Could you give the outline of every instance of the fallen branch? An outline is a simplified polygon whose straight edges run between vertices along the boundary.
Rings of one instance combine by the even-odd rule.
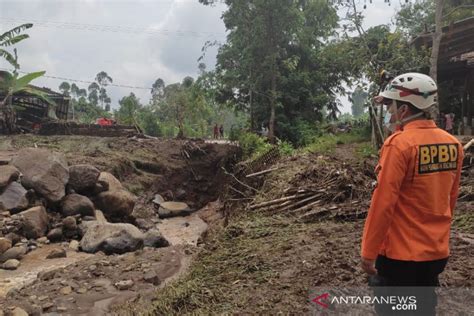
[[[474,144],[474,138],[470,140],[463,148],[465,152]]]
[[[302,194],[298,194],[281,198],[280,198],[273,200],[252,205],[251,204],[250,209],[256,209],[261,208],[267,206],[273,205],[278,203],[283,202],[290,200],[296,199],[307,196],[310,193],[306,193]]]
[[[246,184],[241,181],[231,173],[227,172],[225,168],[223,167],[221,167],[226,175],[229,175],[233,177],[235,181],[247,188],[257,193],[258,193],[258,190]]]
[[[241,195],[246,198],[247,198],[247,195],[242,192],[241,191],[237,189],[232,186],[229,186],[229,188],[235,192],[239,193]]]
[[[295,210],[292,211],[295,212],[295,213],[308,210],[314,207],[315,206],[319,205],[322,201],[323,200],[318,200],[305,206],[299,208]]]
[[[275,171],[279,169],[279,167],[275,167],[273,168],[272,168],[258,172],[247,175],[246,174],[246,178],[248,178],[261,175],[272,172],[273,171]]]

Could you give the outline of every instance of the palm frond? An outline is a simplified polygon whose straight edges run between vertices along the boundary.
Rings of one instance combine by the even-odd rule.
[[[0,46],[6,47],[9,46],[13,45],[25,39],[29,38],[29,35],[25,34],[23,34],[10,38],[8,38],[8,37],[2,41],[0,41]]]
[[[18,68],[19,68],[19,66],[17,62],[15,57],[9,52],[3,49],[0,49],[0,57],[2,57],[6,59],[13,67]]]
[[[14,76],[10,73],[6,71],[0,71],[0,91],[8,91],[13,85],[14,80]]]
[[[0,42],[2,42],[6,40],[7,38],[10,39],[21,33],[23,31],[32,27],[33,27],[33,24],[31,23],[27,23],[16,27],[0,35]]]

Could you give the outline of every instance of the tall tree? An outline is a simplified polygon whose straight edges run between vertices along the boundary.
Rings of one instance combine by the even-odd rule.
[[[364,108],[368,100],[368,93],[363,90],[362,87],[358,86],[351,95],[349,100],[352,104],[351,108],[353,117],[357,117],[361,116],[364,112]]]
[[[111,100],[109,96],[107,94],[106,88],[109,84],[113,83],[113,79],[104,71],[102,71],[97,74],[96,79],[95,79],[99,87],[98,95],[98,99],[100,103],[100,104],[106,111],[110,111],[110,106]]]
[[[100,87],[95,81],[88,86],[88,99],[91,104],[95,106],[99,105],[98,104]]]
[[[59,90],[64,94],[62,95],[68,96],[70,95],[71,89],[71,85],[67,82],[62,82],[59,86]]]
[[[334,33],[338,18],[336,11],[327,0],[292,1],[246,0],[227,0],[228,9],[222,16],[228,32],[227,42],[218,51],[216,71],[221,84],[217,98],[219,102],[232,104],[237,109],[245,110],[250,114],[252,126],[268,125],[269,137],[273,139],[276,134],[297,142],[299,137],[296,126],[298,121],[314,122],[321,118],[321,109],[328,105],[337,112],[335,90],[338,83],[319,54],[325,40]],[[210,1],[200,1],[208,5]]]
[[[131,92],[130,95],[122,98],[119,102],[119,108],[116,112],[116,117],[121,124],[133,126],[133,125],[137,124],[137,118],[139,110],[141,110],[143,106],[141,104],[138,98]]]

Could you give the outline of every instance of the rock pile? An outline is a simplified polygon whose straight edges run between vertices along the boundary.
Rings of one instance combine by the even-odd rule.
[[[55,242],[70,242],[69,248],[92,253],[99,251],[109,254],[134,251],[145,246],[156,247],[168,246],[167,242],[156,229],[142,231],[129,222],[134,222],[132,215],[137,198],[125,189],[120,182],[112,174],[101,171],[90,165],[77,165],[69,166],[64,156],[44,149],[28,148],[20,151],[10,164],[0,166],[0,269],[16,269],[21,263],[22,256],[46,243]],[[52,258],[58,257],[52,254]]]

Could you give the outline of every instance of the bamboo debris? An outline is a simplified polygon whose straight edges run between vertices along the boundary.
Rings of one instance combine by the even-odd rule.
[[[273,200],[252,205],[251,204],[250,209],[256,209],[271,205],[286,201],[300,198],[308,195],[308,193],[303,193],[305,194],[298,194],[281,198],[280,198]]]
[[[246,174],[246,178],[248,178],[252,177],[266,174],[279,169],[279,167],[276,167],[272,168],[265,170],[257,172],[247,175]]]

